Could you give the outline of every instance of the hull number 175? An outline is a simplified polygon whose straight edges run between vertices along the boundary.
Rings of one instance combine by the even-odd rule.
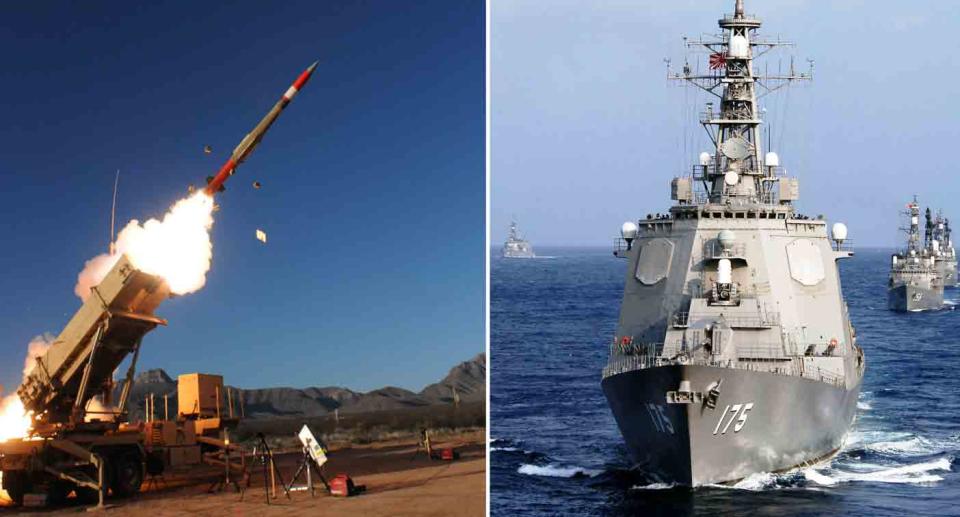
[[[750,402],[742,404],[727,405],[721,414],[713,433],[714,435],[721,434],[725,434],[734,422],[737,422],[733,427],[734,433],[738,432],[743,428],[747,421],[748,413],[753,407],[754,403]]]

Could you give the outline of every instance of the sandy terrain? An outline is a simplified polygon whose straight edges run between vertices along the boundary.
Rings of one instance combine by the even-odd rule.
[[[318,489],[314,498],[306,491],[295,491],[288,500],[278,487],[279,497],[266,503],[262,467],[258,464],[250,465],[251,483],[240,495],[232,489],[208,494],[208,486],[221,477],[211,469],[200,472],[195,470],[188,475],[170,474],[158,488],[152,484],[136,498],[107,501],[113,505],[106,514],[119,515],[147,515],[161,517],[180,515],[231,516],[238,515],[403,516],[483,515],[485,511],[486,481],[484,443],[456,443],[461,459],[451,462],[429,461],[422,452],[414,456],[416,445],[411,443],[367,446],[334,451],[324,469],[325,476],[329,479],[338,473],[348,473],[356,483],[366,485],[366,493],[348,498],[328,496],[317,479]],[[299,462],[299,454],[276,454],[278,465],[285,480],[289,481]],[[84,510],[82,506],[72,505],[61,509],[21,509],[26,512],[45,515],[74,515]],[[12,508],[2,508],[0,514],[11,515],[17,510]]]

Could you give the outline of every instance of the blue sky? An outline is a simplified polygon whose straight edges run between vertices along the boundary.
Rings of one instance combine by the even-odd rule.
[[[117,223],[159,216],[192,185],[213,173],[306,66],[319,58],[317,72],[226,187],[213,230],[214,261],[204,290],[165,302],[157,312],[171,323],[146,337],[140,367],[162,367],[172,374],[200,371],[224,374],[228,383],[243,387],[337,385],[366,390],[390,384],[416,390],[443,377],[451,366],[484,350],[484,73],[483,2],[321,1],[317,2],[8,2],[0,6],[0,46],[6,49],[0,93],[7,100],[0,135],[0,214],[5,244],[0,255],[0,348],[0,381],[11,390],[17,385],[27,342],[38,333],[58,333],[80,303],[71,291],[83,262],[107,248],[110,201],[114,170],[121,169]],[[256,227],[268,232],[268,246],[253,239]]]
[[[506,237],[510,217],[514,214],[533,245],[610,245],[621,223],[669,208],[669,182],[708,146],[702,129],[694,122],[707,97],[666,82],[664,57],[681,67],[686,53],[681,37],[715,33],[719,15],[733,11],[734,0],[609,1],[531,0],[491,4],[491,240],[495,247]],[[746,10],[763,19],[763,34],[788,38],[797,46],[779,54],[784,68],[794,54],[798,68],[805,68],[807,57],[815,59],[815,81],[764,100],[775,149],[789,172],[800,179],[800,210],[808,215],[825,214],[829,220],[846,222],[855,245],[889,246],[900,242],[898,214],[912,194],[960,222],[956,202],[960,187],[949,159],[957,141],[960,110],[951,87],[960,79],[955,46],[947,43],[960,27],[954,3],[925,0],[914,2],[874,1],[746,0]],[[683,135],[689,135],[684,155]]]

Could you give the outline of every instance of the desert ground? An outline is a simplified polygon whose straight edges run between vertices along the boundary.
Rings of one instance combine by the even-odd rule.
[[[205,467],[186,472],[165,474],[163,479],[147,480],[141,493],[132,499],[109,500],[105,513],[115,515],[148,515],[155,517],[186,515],[217,516],[255,515],[260,516],[286,515],[351,516],[410,516],[483,515],[485,511],[486,477],[485,443],[481,431],[435,441],[434,448],[455,446],[461,457],[454,461],[429,460],[418,448],[415,440],[372,444],[333,450],[322,472],[328,480],[340,473],[348,473],[357,485],[365,485],[366,492],[349,498],[334,497],[327,494],[319,480],[314,479],[317,489],[314,497],[306,490],[292,491],[289,500],[278,486],[276,496],[267,503],[263,466],[253,458],[249,458],[250,485],[241,483],[242,493],[232,487],[208,493],[210,486],[223,478],[219,470]],[[24,513],[58,516],[84,512],[86,508],[75,503],[61,508],[0,508],[0,515]],[[300,451],[275,451],[275,460],[285,481],[289,482],[300,461]],[[305,485],[302,476],[297,485]]]

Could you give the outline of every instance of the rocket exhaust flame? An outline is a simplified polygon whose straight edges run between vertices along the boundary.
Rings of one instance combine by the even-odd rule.
[[[0,441],[5,441],[14,438],[26,437],[30,430],[31,416],[26,412],[22,402],[17,395],[14,393],[3,398],[0,402]],[[24,362],[23,376],[24,380],[35,366],[37,357],[41,357],[52,344],[55,338],[48,333],[34,337],[28,345],[27,355]]]
[[[203,192],[197,192],[191,196],[180,200],[160,220],[150,219],[141,225],[138,220],[132,220],[121,230],[113,247],[114,254],[102,254],[88,261],[78,278],[74,293],[82,299],[86,299],[92,287],[98,285],[122,255],[126,255],[137,269],[164,278],[174,294],[187,294],[200,289],[205,283],[205,276],[210,267],[212,256],[212,245],[209,232],[213,224],[213,198]]]

